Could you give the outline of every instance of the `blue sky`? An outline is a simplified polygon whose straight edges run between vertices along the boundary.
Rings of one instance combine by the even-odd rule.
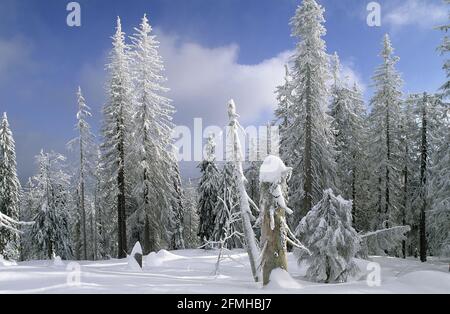
[[[206,124],[223,124],[226,117],[226,101],[232,97],[236,100],[245,124],[260,123],[270,118],[275,104],[273,90],[283,79],[283,66],[295,45],[288,23],[301,0],[137,0],[129,1],[81,0],[82,27],[71,28],[66,25],[66,0],[0,0],[0,111],[7,111],[15,134],[20,175],[22,179],[32,175],[35,167],[33,157],[42,148],[65,152],[65,143],[75,135],[73,128],[76,108],[75,92],[79,84],[83,88],[86,98],[94,113],[93,126],[97,130],[99,126],[101,107],[104,101],[104,64],[111,44],[110,37],[114,32],[116,16],[121,16],[125,32],[129,35],[146,12],[161,41],[161,52],[166,62],[171,97],[178,111],[174,122],[190,126],[194,117],[204,117]],[[327,46],[330,53],[337,51],[341,57],[346,73],[364,86],[366,99],[371,97],[370,79],[376,66],[381,62],[378,55],[383,34],[390,33],[397,54],[401,59],[398,67],[405,81],[405,92],[435,91],[443,83],[442,58],[435,52],[443,35],[433,27],[443,24],[447,18],[447,9],[440,0],[395,0],[379,1],[382,9],[382,26],[373,28],[366,25],[368,0],[321,0],[321,4],[326,8]]]

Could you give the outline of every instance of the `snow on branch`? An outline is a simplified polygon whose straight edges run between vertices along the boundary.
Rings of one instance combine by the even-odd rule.
[[[362,243],[360,252],[359,253],[362,257],[366,257],[369,255],[385,255],[387,251],[391,251],[397,249],[400,245],[402,241],[406,240],[406,233],[411,231],[411,226],[394,226],[396,227],[382,229],[367,233],[363,234],[359,234]]]

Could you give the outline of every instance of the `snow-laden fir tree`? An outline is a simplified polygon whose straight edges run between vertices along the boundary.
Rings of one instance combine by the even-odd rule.
[[[365,218],[357,216],[364,216],[360,207],[364,207],[364,172],[366,167],[364,149],[365,134],[366,130],[365,123],[365,109],[361,94],[356,84],[351,89],[341,77],[341,68],[338,55],[335,53],[333,59],[333,76],[334,80],[332,90],[332,101],[330,109],[330,113],[333,118],[332,126],[335,136],[335,140],[337,152],[336,157],[337,170],[336,172],[339,179],[339,185],[343,198],[352,200],[352,212],[354,227],[358,226],[363,228]]]
[[[329,58],[326,52],[326,44],[322,38],[327,33],[324,25],[324,9],[314,0],[304,0],[297,10],[291,21],[292,35],[299,40],[293,62],[292,82],[293,86],[293,100],[289,112],[289,118],[293,120],[286,133],[286,149],[288,156],[284,156],[289,166],[293,168],[293,173],[289,188],[291,207],[296,211],[297,221],[309,211],[322,197],[323,190],[327,188],[335,189],[335,156],[334,139],[330,128],[331,118],[327,113],[329,91],[327,85],[329,77]]]
[[[431,172],[429,183],[430,186],[428,191],[431,199],[431,212],[429,216],[430,232],[430,248],[434,254],[439,255],[450,256],[450,193],[448,192],[450,189],[450,159],[450,151],[449,147],[450,139],[449,131],[450,127],[450,111],[447,102],[442,109],[443,113],[441,116],[442,122],[436,136],[437,141],[441,142],[437,146],[435,153],[431,157],[432,161]],[[446,57],[443,67],[447,75],[447,80],[441,88],[445,101],[450,95],[450,60],[447,55],[450,51],[450,38],[447,33],[450,28],[450,23],[439,28],[446,33],[445,34],[443,41],[439,48],[440,53]],[[450,4],[450,0],[446,0],[446,4]]]
[[[359,271],[354,259],[360,248],[360,238],[352,226],[352,217],[351,212],[352,206],[351,201],[347,201],[339,196],[336,197],[330,188],[324,192],[323,198],[302,220],[296,229],[296,234],[302,242],[309,250],[312,254],[310,256],[306,250],[297,250],[296,252],[300,263],[304,261],[308,263],[307,277],[315,282],[334,283],[345,282]]]
[[[133,152],[134,170],[135,174],[133,184],[138,207],[137,211],[133,215],[134,227],[137,233],[137,240],[144,244],[144,255],[160,247],[158,236],[163,233],[164,219],[167,219],[170,207],[172,194],[172,168],[169,147],[171,143],[172,121],[173,108],[168,98],[163,95],[169,90],[162,85],[167,79],[163,76],[164,66],[163,61],[158,52],[159,44],[145,14],[139,27],[135,29],[135,34],[131,37],[132,43],[132,65],[134,84],[133,92],[135,101]]]
[[[383,47],[381,54],[383,62],[376,70],[373,78],[375,91],[370,103],[372,109],[369,117],[370,129],[369,133],[370,141],[368,144],[371,163],[372,178],[370,183],[372,199],[368,205],[372,210],[377,211],[377,221],[374,223],[377,228],[382,228],[396,225],[398,220],[399,200],[399,190],[400,172],[398,168],[399,154],[399,138],[400,112],[402,92],[401,93],[402,82],[401,78],[395,67],[400,58],[393,55],[394,50],[389,37],[386,33],[383,40]]]
[[[438,28],[442,31],[446,33],[445,34],[442,42],[438,49],[441,54],[447,56],[447,55],[450,51],[450,37],[448,36],[448,32],[450,28],[450,24],[446,24]],[[441,89],[443,93],[446,98],[450,96],[450,59],[447,57],[445,61],[443,66],[443,70],[445,71],[447,76],[447,80],[441,88]],[[449,6],[450,2],[449,0],[445,0],[446,4]],[[450,13],[448,13],[448,16],[450,20]]]
[[[431,202],[431,210],[428,218],[430,239],[429,241],[431,252],[436,255],[450,256],[450,131],[450,112],[448,108],[441,117],[442,121],[436,137],[440,142],[431,158],[430,178],[428,191]]]
[[[219,176],[219,182],[217,200],[214,210],[214,216],[215,218],[213,234],[213,240],[217,242],[229,236],[226,242],[227,249],[242,248],[242,238],[239,234],[242,229],[241,226],[240,215],[238,206],[239,202],[237,195],[237,189],[234,177],[234,164],[230,162],[225,162]],[[234,222],[230,223],[231,219]],[[232,215],[235,219],[232,219]]]
[[[220,175],[219,171],[216,164],[215,148],[216,146],[213,135],[209,135],[205,151],[206,156],[199,166],[201,173],[201,177],[198,188],[198,213],[199,219],[198,236],[202,245],[206,244],[206,242],[212,240],[213,236],[216,216],[215,215],[215,208],[218,200]]]
[[[37,190],[35,188],[35,183],[32,178],[28,178],[27,183],[23,186],[20,201],[20,220],[32,222],[37,212],[36,204],[38,200]],[[32,237],[31,228],[26,228],[23,232],[20,237],[20,260],[23,261],[35,259],[38,257],[33,256],[34,252],[33,239]]]
[[[90,109],[85,100],[80,87],[77,92],[77,99],[78,109],[76,117],[77,119],[76,129],[78,133],[77,137],[68,143],[69,148],[72,149],[78,153],[77,168],[75,178],[78,200],[77,205],[80,216],[79,222],[81,229],[82,256],[84,260],[88,260],[88,254],[89,240],[88,234],[89,222],[92,210],[90,204],[92,204],[92,189],[94,188],[95,180],[93,177],[95,170],[95,166],[97,162],[97,150],[95,144],[95,139],[88,121],[91,116]],[[89,253],[92,257],[92,252]]]
[[[275,114],[276,119],[275,120],[279,127],[280,143],[280,155],[283,160],[287,161],[290,156],[288,144],[286,141],[288,137],[288,131],[294,117],[292,114],[291,109],[293,98],[293,88],[292,79],[290,74],[288,65],[285,65],[285,80],[284,84],[278,87],[276,91],[278,105]],[[293,164],[290,160],[288,164]]]
[[[10,218],[15,221],[19,220],[20,200],[21,185],[18,179],[16,167],[16,161],[15,144],[6,113],[4,113],[2,119],[0,127],[0,213]],[[4,228],[0,228],[0,253],[4,258],[17,260],[19,257],[19,248],[20,244],[19,233],[15,230]]]
[[[170,229],[167,234],[171,233],[170,238],[170,248],[176,250],[185,249],[185,243],[183,235],[184,225],[184,218],[185,212],[183,200],[184,198],[184,193],[181,180],[181,177],[178,164],[173,155],[171,159],[172,163],[172,166],[169,170],[172,176],[173,190],[174,191],[171,198],[171,209],[169,217],[169,221]]]
[[[431,184],[431,179],[436,180],[435,175],[430,174],[430,169],[435,163],[438,164],[442,161],[434,158],[440,157],[445,159],[445,155],[441,153],[443,149],[448,151],[448,141],[449,123],[448,110],[443,103],[440,95],[429,95],[425,93],[418,99],[416,112],[419,123],[419,153],[420,171],[417,204],[419,208],[419,248],[420,258],[423,263],[427,260],[428,250],[428,236],[430,233],[428,229],[428,218],[430,207],[440,197],[448,198],[448,190],[445,194],[439,193],[439,188],[433,189],[440,185],[435,181],[436,184]],[[445,215],[440,217],[445,220]],[[440,204],[438,200],[435,204]],[[430,191],[431,187],[434,191]]]
[[[248,196],[245,185],[246,183],[246,179],[243,172],[243,154],[238,132],[243,129],[238,120],[239,116],[236,110],[236,106],[233,100],[230,100],[228,104],[228,111],[229,121],[227,139],[227,161],[232,162],[234,166],[234,177],[241,215],[242,227],[242,232],[244,236],[245,245],[248,255],[254,280],[257,282],[260,280],[260,276],[259,265],[256,264],[260,254],[259,247],[257,243],[253,228],[253,223],[255,220],[250,206],[256,207],[254,202]]]
[[[70,194],[69,190],[70,182],[70,177],[64,170],[65,157],[56,153],[46,153],[42,152],[36,156],[36,160],[39,166],[39,173],[33,178],[35,182],[34,186],[36,198],[36,214],[34,218],[34,224],[31,231],[32,237],[35,244],[35,254],[38,258],[51,259],[54,255],[59,256],[64,259],[68,259],[72,258],[72,250],[70,240],[69,222]]]
[[[256,140],[256,139],[252,138],[249,145],[248,156],[248,165],[244,172],[244,174],[247,180],[247,184],[246,186],[249,197],[256,202],[258,202],[260,198],[259,183],[259,170],[261,166],[263,157],[262,159],[259,149],[260,146]]]
[[[417,123],[418,119],[415,108],[417,105],[416,95],[410,95],[403,104],[401,109],[400,138],[400,168],[401,172],[400,209],[400,216],[399,222],[404,226],[410,225],[412,231],[408,235],[408,239],[402,242],[402,254],[403,258],[414,253],[417,244],[416,238],[418,227],[419,217],[418,217],[415,204],[416,204],[419,181],[418,170],[420,167],[419,161],[417,157],[418,153],[418,142],[419,128]]]
[[[94,229],[92,233],[94,252],[94,260],[102,259],[108,256],[109,252],[108,250],[110,241],[109,234],[110,234],[109,230],[112,221],[111,217],[107,216],[107,211],[104,209],[110,207],[108,201],[111,201],[104,197],[105,186],[103,183],[103,178],[101,165],[99,162],[96,167],[95,174],[94,204],[94,219],[95,225]],[[97,156],[100,161],[100,152],[98,150]]]
[[[120,258],[125,258],[127,254],[126,211],[127,199],[128,168],[130,148],[132,109],[132,87],[130,73],[129,47],[125,42],[125,35],[122,31],[120,17],[117,21],[116,33],[113,37],[113,46],[109,58],[109,63],[107,67],[109,78],[107,88],[107,101],[103,109],[103,125],[102,129],[103,141],[101,148],[102,155],[101,160],[103,171],[103,183],[105,187],[103,196],[110,200],[109,204],[111,207],[103,209],[109,211],[112,215],[116,215],[117,223],[117,253]]]
[[[195,249],[200,246],[200,242],[197,233],[199,229],[199,223],[200,221],[197,208],[198,204],[198,196],[197,189],[193,182],[190,179],[185,185],[183,189],[184,193],[183,203],[184,213],[184,219],[183,238],[185,243],[185,247],[191,249]]]

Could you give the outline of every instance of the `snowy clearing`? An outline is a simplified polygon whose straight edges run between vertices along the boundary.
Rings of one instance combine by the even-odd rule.
[[[76,286],[77,264],[65,261],[61,264],[50,261],[37,261],[18,263],[0,263],[0,293],[38,293],[42,294],[61,293],[103,294],[109,293],[180,294],[216,294],[223,293],[262,294],[285,293],[289,294],[344,293],[450,293],[449,260],[436,260],[423,264],[415,260],[386,257],[372,257],[371,261],[380,264],[381,268],[381,287],[369,287],[366,281],[368,273],[373,272],[373,268],[367,267],[370,261],[357,260],[358,265],[363,271],[360,277],[344,284],[320,284],[304,281],[305,267],[297,266],[295,258],[291,253],[289,257],[289,275],[277,269],[268,287],[263,288],[253,283],[247,255],[243,250],[234,250],[232,255],[221,263],[221,275],[213,276],[218,251],[188,250],[170,252],[162,251],[144,258],[144,267],[143,271],[130,269],[127,259],[79,263],[81,271],[81,283]]]

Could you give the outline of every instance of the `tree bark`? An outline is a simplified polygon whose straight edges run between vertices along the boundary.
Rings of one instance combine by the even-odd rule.
[[[420,237],[420,258],[421,262],[427,262],[427,250],[426,227],[426,208],[427,204],[426,199],[426,192],[425,192],[427,180],[426,176],[427,166],[428,149],[427,132],[427,114],[426,110],[427,94],[425,93],[424,95],[422,111],[422,128],[421,132],[422,137],[421,144],[421,172],[420,170],[421,178],[421,199],[422,203],[420,215],[419,229]]]
[[[118,207],[118,258],[127,258],[127,247],[126,224],[126,203],[125,192],[126,194],[125,185],[125,154],[124,135],[121,126],[124,122],[121,112],[121,117],[119,122],[118,131],[121,137],[118,147],[119,159],[119,168],[117,180],[118,188],[119,192],[117,197]]]
[[[304,179],[304,203],[302,216],[306,215],[312,208],[312,186],[313,182],[312,173],[312,122],[311,101],[310,96],[311,92],[310,89],[311,81],[310,72],[308,69],[307,88],[307,93],[305,131],[305,141],[304,172],[305,170]]]
[[[144,246],[143,251],[144,255],[145,255],[149,254],[152,250],[152,247],[150,233],[150,224],[148,215],[145,215],[144,230],[143,242]]]

